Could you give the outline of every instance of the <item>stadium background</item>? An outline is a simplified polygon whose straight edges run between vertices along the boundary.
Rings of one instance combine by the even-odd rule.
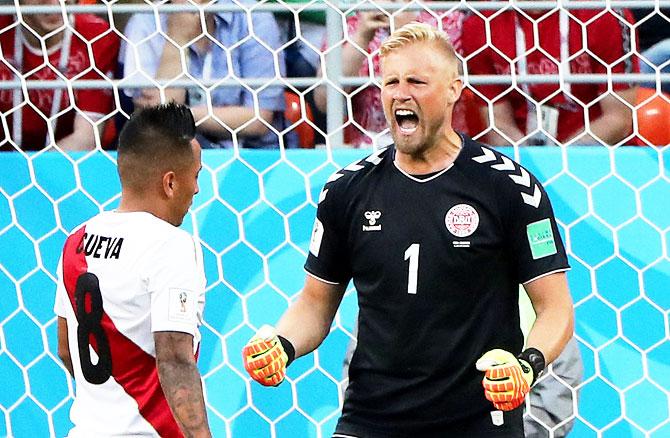
[[[368,154],[371,150],[328,148],[309,150],[205,150],[201,189],[183,226],[202,238],[208,283],[202,350],[199,365],[204,378],[210,421],[216,437],[328,437],[339,415],[342,360],[356,316],[356,291],[348,290],[329,337],[315,354],[297,360],[289,370],[287,383],[271,390],[249,382],[241,364],[240,348],[260,325],[275,322],[302,288],[304,262],[319,191],[330,173]],[[670,148],[650,147],[589,148],[576,146],[568,148],[542,147],[500,149],[535,173],[546,187],[553,202],[573,267],[568,276],[575,304],[577,335],[586,370],[580,390],[573,437],[670,437],[670,328],[670,201]],[[21,437],[64,436],[71,425],[68,416],[74,387],[56,356],[56,323],[53,308],[56,263],[67,232],[102,209],[113,209],[118,202],[119,185],[115,170],[115,153],[98,150],[90,153],[3,153],[0,157],[0,413],[0,435]]]

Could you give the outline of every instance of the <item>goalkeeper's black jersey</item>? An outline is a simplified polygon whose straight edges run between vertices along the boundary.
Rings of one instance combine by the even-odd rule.
[[[475,361],[489,349],[502,348],[517,353],[522,349],[522,334],[519,327],[518,285],[547,274],[568,269],[567,259],[547,194],[536,178],[518,164],[499,153],[464,136],[463,148],[451,167],[424,180],[404,173],[394,163],[394,147],[382,150],[331,175],[322,192],[305,269],[312,275],[326,282],[346,283],[353,278],[360,306],[358,344],[350,365],[349,381],[338,431],[352,433],[361,428],[388,432],[386,437],[438,430],[471,415],[493,409],[481,386],[482,373],[476,370]]]

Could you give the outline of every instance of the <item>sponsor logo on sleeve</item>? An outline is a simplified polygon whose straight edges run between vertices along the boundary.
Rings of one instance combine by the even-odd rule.
[[[557,253],[555,241],[550,219],[546,217],[546,219],[541,220],[527,225],[527,236],[531,251],[534,260],[555,254]]]
[[[192,291],[180,288],[173,288],[169,290],[169,300],[168,319],[172,321],[181,322],[187,322],[192,320],[194,312],[195,305],[194,292]]]
[[[318,257],[320,250],[321,245],[324,232],[324,228],[322,223],[316,218],[313,229],[309,247],[309,251],[316,257]]]

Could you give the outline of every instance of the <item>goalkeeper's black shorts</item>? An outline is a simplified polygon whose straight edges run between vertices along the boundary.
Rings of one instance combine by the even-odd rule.
[[[340,421],[332,438],[520,438],[524,438],[523,423],[523,406],[508,412],[498,411],[489,411],[454,422],[437,430],[409,431],[390,430],[382,425],[378,428],[371,428],[367,426],[356,425]]]

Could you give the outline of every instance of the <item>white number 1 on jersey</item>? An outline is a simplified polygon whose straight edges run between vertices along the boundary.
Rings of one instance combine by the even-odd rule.
[[[404,260],[409,260],[408,284],[407,289],[407,294],[416,294],[417,292],[418,271],[419,259],[419,254],[420,244],[414,243],[407,248],[404,255]]]

